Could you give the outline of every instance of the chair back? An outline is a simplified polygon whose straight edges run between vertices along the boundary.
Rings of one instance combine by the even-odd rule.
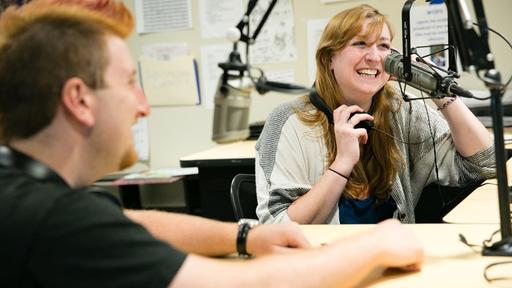
[[[477,188],[480,187],[485,180],[481,179],[476,181],[470,181],[459,187],[439,186],[436,184],[431,184],[424,188],[419,200],[415,208],[416,223],[445,223],[442,219],[447,214],[468,196]],[[507,161],[512,157],[512,149],[505,149]]]
[[[257,219],[256,211],[257,201],[256,189],[255,176],[254,174],[237,174],[233,179],[231,185],[231,200],[235,216],[237,220],[244,218],[248,218]]]

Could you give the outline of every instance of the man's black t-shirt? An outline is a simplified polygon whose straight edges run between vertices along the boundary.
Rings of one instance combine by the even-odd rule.
[[[51,169],[25,155],[4,146],[0,147],[0,287],[167,287],[187,256],[155,238],[141,226],[129,220],[115,203],[94,193],[73,190]]]

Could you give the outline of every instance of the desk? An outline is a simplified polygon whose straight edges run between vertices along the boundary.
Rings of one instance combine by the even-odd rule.
[[[149,177],[145,178],[127,179],[122,178],[128,174],[112,174],[94,183],[96,186],[109,187],[117,187],[119,191],[119,195],[124,208],[131,209],[140,209],[142,208],[139,185],[158,184],[169,184],[177,182],[183,179],[183,176],[174,176],[162,178],[153,178]]]
[[[256,140],[249,140],[226,144],[220,144],[213,148],[186,156],[180,159],[181,167],[195,167],[188,165],[197,164],[201,166],[221,166],[227,163],[234,165],[254,164]]]
[[[491,263],[510,260],[510,258],[502,257],[484,257],[478,254],[459,241],[458,233],[462,233],[470,243],[480,243],[499,228],[499,224],[413,224],[408,226],[412,228],[424,245],[426,258],[422,270],[418,272],[405,272],[392,270],[376,269],[366,278],[360,286],[382,287],[502,287],[506,286],[491,285],[484,279],[483,274],[485,266]],[[368,229],[373,225],[301,225],[301,228],[309,240],[314,246],[318,246],[322,243],[328,243],[357,233]],[[494,269],[501,271],[507,270],[505,275],[512,275],[512,264]],[[510,286],[512,282],[508,281],[506,285]]]
[[[499,208],[498,200],[497,183],[497,179],[490,179],[485,181],[483,185],[475,190],[444,217],[442,221],[449,223],[500,223]],[[507,181],[510,186],[512,183],[512,159],[507,161]]]
[[[185,177],[185,184],[186,200],[193,214],[215,219],[226,221],[234,221],[235,218],[230,198],[230,188],[233,177],[237,174],[241,173],[254,174],[255,156],[255,148],[256,141],[243,141],[227,144],[221,144],[211,149],[180,158],[180,167],[197,167],[200,174]]]

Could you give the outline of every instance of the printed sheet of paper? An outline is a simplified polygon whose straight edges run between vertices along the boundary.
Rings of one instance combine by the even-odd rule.
[[[204,104],[207,109],[213,109],[214,105],[214,99],[217,87],[217,85],[222,74],[222,69],[218,67],[218,63],[227,61],[230,53],[233,49],[233,45],[228,43],[222,44],[206,45],[201,47],[201,66],[202,92]],[[242,62],[245,63],[245,54],[241,51],[240,51]]]
[[[307,22],[307,43],[308,49],[307,48],[308,69],[308,73],[309,79],[311,86],[314,82],[316,77],[316,52],[318,44],[324,29],[329,19],[325,18],[321,19],[314,19]]]
[[[187,44],[183,42],[184,43],[161,43],[145,45],[143,47],[143,55],[156,60],[166,61],[171,60],[179,56],[186,56],[188,53],[188,49]]]
[[[256,39],[255,44],[250,46],[250,58],[251,64],[288,62],[296,59],[296,50],[293,30],[294,26],[294,18],[291,0],[279,0],[270,14],[265,24]],[[269,5],[270,0],[260,0],[257,4],[250,16],[250,20],[251,36],[252,36]]]
[[[418,54],[421,56],[435,53],[426,59],[430,60],[440,67],[448,68],[448,50],[444,51],[438,52],[446,47],[448,43],[448,17],[446,5],[442,4],[435,4],[433,5],[417,5],[413,6],[410,12],[411,26],[411,47],[431,45],[431,47],[418,49]]]
[[[139,118],[137,122],[132,126],[132,131],[134,139],[134,143],[135,149],[138,155],[138,161],[149,161],[149,138],[147,118]]]
[[[148,33],[186,29],[192,28],[192,23],[191,0],[135,0],[136,29],[138,33]]]
[[[190,105],[195,105],[200,103],[199,90],[198,90],[196,70],[194,59],[190,56],[182,56],[169,61],[163,61],[155,60],[141,55],[139,62],[139,67],[142,83],[142,87],[150,105],[155,106]]]
[[[202,38],[226,38],[226,35],[229,28],[234,28],[238,23],[242,17],[245,11],[241,0],[199,0],[199,14],[201,33]]]
[[[282,70],[271,70],[265,71],[265,77],[270,81],[274,81],[286,83],[294,83],[295,81],[295,75],[293,69],[284,69]]]

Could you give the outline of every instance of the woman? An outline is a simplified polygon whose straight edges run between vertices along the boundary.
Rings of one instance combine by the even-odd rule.
[[[424,187],[437,181],[440,185],[459,186],[472,180],[494,176],[494,150],[489,132],[459,99],[451,97],[433,100],[444,117],[420,101],[402,102],[400,93],[388,83],[390,77],[383,69],[384,59],[390,52],[393,31],[387,18],[372,6],[362,5],[344,11],[333,17],[325,28],[316,54],[317,68],[316,88],[319,96],[333,112],[334,124],[328,122],[326,116],[311,104],[307,96],[276,108],[271,114],[256,146],[256,171],[258,200],[257,215],[265,223],[293,221],[301,223],[374,223],[393,217],[407,223],[415,223],[414,208]],[[376,131],[353,127],[366,120],[373,121]],[[396,140],[381,131],[387,133],[400,140]],[[435,154],[432,137],[435,138]]]

